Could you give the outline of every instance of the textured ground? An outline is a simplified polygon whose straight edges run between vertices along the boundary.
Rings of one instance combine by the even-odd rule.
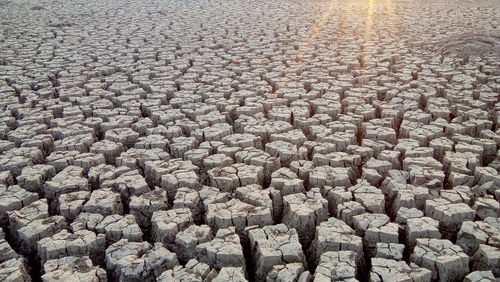
[[[0,281],[482,281],[494,281],[500,277],[500,115],[500,40],[499,33],[500,7],[498,1],[406,1],[388,0],[330,1],[259,0],[253,1],[194,0],[178,1],[50,1],[0,0]]]

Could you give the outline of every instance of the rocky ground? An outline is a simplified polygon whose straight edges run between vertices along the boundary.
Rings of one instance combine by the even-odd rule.
[[[494,281],[500,277],[500,101],[500,4],[496,1],[361,0],[357,1],[239,0],[134,0],[78,1],[0,0],[0,281],[434,281]]]

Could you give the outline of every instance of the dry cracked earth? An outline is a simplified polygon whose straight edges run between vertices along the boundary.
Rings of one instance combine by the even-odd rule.
[[[500,2],[487,0],[405,1],[401,0],[315,1],[281,0],[181,0],[78,1],[0,0],[0,281],[356,281],[498,281],[500,274],[500,98]]]

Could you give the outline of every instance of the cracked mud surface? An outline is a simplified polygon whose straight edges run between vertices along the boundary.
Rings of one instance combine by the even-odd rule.
[[[437,0],[347,0],[280,1],[174,0],[86,1],[0,0],[0,281],[492,281],[500,278],[500,39],[498,32],[500,5],[495,1]]]

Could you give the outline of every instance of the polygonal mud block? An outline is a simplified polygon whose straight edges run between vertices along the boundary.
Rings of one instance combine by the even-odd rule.
[[[72,256],[81,257],[88,256],[96,263],[103,262],[104,258],[105,242],[105,234],[100,234],[96,235],[94,232],[86,230],[79,230],[73,233],[66,230],[61,230],[61,231],[49,237],[46,237],[37,242],[37,248],[38,254],[42,262],[42,263],[52,259],[57,259],[68,256]]]
[[[197,246],[203,243],[209,242],[213,237],[210,227],[206,225],[196,226],[198,225],[192,225],[182,231],[178,232],[175,237],[175,251],[178,255],[180,262],[186,262],[191,259],[196,258],[196,254]]]
[[[316,226],[323,221],[327,220],[329,216],[328,211],[328,202],[321,195],[318,188],[313,188],[305,194],[300,193],[292,194],[283,197],[283,218],[282,222],[290,228],[296,228],[301,243],[307,245],[314,237],[314,231]]]
[[[264,177],[265,181],[269,181],[272,172],[280,168],[281,166],[279,157],[274,157],[270,155],[270,154],[259,149],[254,148],[250,148],[238,149],[238,151],[233,154],[235,161],[237,162],[264,168],[263,169]],[[219,149],[219,153],[225,153],[221,152]],[[233,148],[239,148],[238,146]]]
[[[27,270],[27,266],[25,260],[22,258],[13,258],[0,264],[0,280],[5,281],[23,281],[28,282],[32,281],[28,271]]]
[[[463,281],[466,282],[491,282],[496,281],[495,277],[492,272],[493,271],[486,270],[488,271],[476,271],[472,272],[465,277]]]
[[[193,137],[177,137],[172,139],[172,141],[169,145],[170,152],[173,158],[183,158],[185,153],[189,150],[194,149],[198,146],[198,141]]]
[[[5,235],[2,230],[1,232],[0,230],[0,237],[2,237],[0,240],[0,263],[2,263],[11,259],[17,259],[22,257],[14,250],[12,248],[8,241],[5,240]]]
[[[420,218],[424,216],[423,212],[415,208],[411,208],[411,209],[403,207],[402,207],[397,211],[395,222],[403,225],[406,224],[409,219],[416,218]]]
[[[151,183],[155,185],[160,185],[162,181],[162,176],[167,175],[173,173],[177,171],[198,171],[199,168],[197,166],[193,165],[191,161],[184,161],[181,159],[172,159],[168,161],[159,161],[161,160],[153,161],[149,161],[145,162],[144,169],[144,174],[148,183]]]
[[[195,165],[201,167],[203,167],[204,160],[209,156],[209,152],[208,149],[203,149],[197,148],[199,149],[192,149],[185,152],[183,158],[190,161]]]
[[[105,234],[107,242],[113,243],[118,241],[122,239],[126,239],[130,241],[141,242],[143,234],[133,215],[127,215],[123,216],[114,214],[105,217],[95,225],[95,229],[88,229],[100,234]],[[77,218],[75,221],[79,220]]]
[[[56,175],[49,181],[44,184],[44,188],[45,196],[51,201],[55,201],[62,194],[80,191],[90,191],[90,184],[87,178],[84,177],[84,172],[83,168],[78,167],[74,166],[68,166]]]
[[[169,146],[169,142],[167,138],[161,135],[155,134],[150,134],[152,135],[147,135],[143,137],[138,138],[134,146],[134,148],[141,149],[160,149],[166,152],[168,152]],[[136,129],[133,130],[137,131]]]
[[[208,205],[211,204],[228,202],[232,198],[231,194],[226,192],[222,192],[218,189],[210,186],[203,186],[199,193],[201,200],[202,200],[205,211],[208,209]]]
[[[26,190],[32,192],[40,192],[42,189],[45,182],[55,176],[56,174],[55,168],[53,166],[40,164],[41,165],[36,165],[28,167],[23,168],[21,175],[16,177],[19,186],[20,186]]]
[[[125,239],[123,239],[106,248],[106,265],[108,270],[112,272],[111,277],[117,281],[132,281],[140,279],[147,281],[154,281],[166,270],[174,268],[178,263],[176,255],[165,248],[158,242],[153,246],[147,242],[130,242]]]
[[[0,185],[0,223],[4,224],[7,220],[9,211],[19,210],[28,205],[38,200],[38,194],[29,192],[23,189],[17,185],[7,187],[3,185]]]
[[[461,281],[469,271],[469,258],[459,246],[455,245],[448,240],[432,239],[424,238],[426,239],[417,239],[417,244],[409,261],[432,271],[432,280],[445,281]]]
[[[304,134],[302,130],[299,129],[295,129],[284,133],[276,134],[271,134],[270,141],[271,142],[278,141],[282,141],[294,144],[298,147],[302,146],[308,140],[306,136]]]
[[[115,158],[116,166],[126,166],[135,169],[139,168],[144,169],[144,163],[147,161],[162,160],[167,161],[170,159],[170,155],[166,152],[161,149],[156,148],[154,149],[141,149],[131,148],[125,152],[122,152],[119,157]]]
[[[456,244],[460,246],[468,256],[473,256],[477,250],[480,244],[485,244],[497,247],[500,247],[500,230],[495,226],[484,221],[464,221],[457,235],[457,239]]]
[[[46,282],[53,281],[85,281],[106,282],[107,278],[106,271],[98,266],[94,266],[91,260],[87,257],[67,256],[56,259],[49,260],[43,264],[44,273],[41,277],[42,281]]]
[[[498,201],[489,195],[488,197],[481,197],[477,198],[472,208],[476,211],[477,216],[482,219],[484,219],[488,217],[500,217],[500,205]]]
[[[500,274],[500,248],[483,244],[480,244],[479,247],[471,259],[472,261],[472,271],[483,270],[491,270],[497,278]]]
[[[260,227],[273,224],[272,214],[270,208],[262,206],[255,206],[239,201],[241,200],[233,199],[228,202],[209,204],[205,215],[207,224],[216,230],[233,226],[239,231],[243,230],[246,227],[256,225]]]
[[[211,281],[218,273],[208,265],[204,263],[200,262],[195,259],[192,259],[187,262],[185,266],[177,265],[172,269],[164,271],[157,279],[158,282],[164,282],[187,281]]]
[[[150,191],[149,187],[145,179],[138,170],[132,170],[120,174],[119,176],[114,179],[105,180],[100,184],[101,188],[111,188],[115,192],[121,193],[122,202],[127,203],[130,201],[130,197],[136,195],[141,195]]]
[[[280,281],[297,281],[301,275],[305,270],[304,266],[300,263],[290,263],[282,265],[275,265],[269,272],[265,280],[269,282]]]
[[[151,224],[151,219],[154,212],[162,210],[167,210],[168,206],[168,201],[166,191],[163,189],[156,187],[154,190],[137,196],[133,196],[130,198],[129,209],[130,213],[136,217],[136,220],[141,227],[149,227]]]
[[[425,268],[419,267],[412,263],[409,265],[403,261],[398,261],[390,259],[382,258],[372,258],[372,267],[370,272],[369,281],[372,282],[396,281],[398,282],[407,281],[422,282],[431,281],[432,277],[431,271]]]
[[[301,193],[305,192],[304,185],[303,186],[304,181],[297,176],[294,172],[287,168],[282,168],[273,172],[271,176],[271,182],[270,186],[279,191],[281,196],[285,196],[291,194],[297,193]]]
[[[208,170],[218,167],[224,167],[232,165],[234,162],[232,158],[227,156],[223,154],[214,154],[203,159],[203,166]]]
[[[166,189],[169,200],[174,198],[177,192],[177,190],[183,187],[189,187],[196,190],[200,189],[202,185],[199,175],[195,172],[191,170],[178,170],[168,174],[166,174],[161,177],[161,182],[160,187]]]
[[[319,262],[314,275],[314,280],[334,281],[341,280],[347,280],[352,279],[356,277],[358,273],[358,266],[357,264],[358,258],[356,253],[352,251],[339,251],[337,252],[326,252],[321,255]]]
[[[376,250],[375,257],[380,258],[392,259],[393,260],[399,261],[403,260],[403,254],[405,247],[403,244],[391,243],[377,243],[376,246]]]
[[[363,245],[362,238],[354,234],[356,232],[344,222],[331,216],[327,221],[322,222],[316,228],[315,236],[309,248],[308,255],[312,257],[312,263],[316,266],[319,261],[321,254],[331,251],[353,251],[360,255],[358,258],[363,259]],[[358,262],[362,265],[362,261]]]
[[[215,187],[219,189],[223,192],[230,192],[234,191],[238,187],[253,184],[257,184],[261,185],[264,183],[264,179],[263,168],[258,166],[242,164],[243,163],[239,163],[226,167],[219,167],[212,169],[208,171],[208,175],[210,178],[211,186]]]
[[[366,213],[366,209],[359,203],[354,201],[348,201],[339,205],[335,213],[335,217],[345,222],[350,226],[354,226],[354,222],[353,220],[354,216],[360,215]]]
[[[90,196],[89,200],[84,204],[83,208],[83,212],[99,214],[106,216],[114,214],[123,214],[124,210],[121,200],[120,194],[114,192],[109,188],[94,190]]]
[[[353,217],[354,227],[358,236],[363,236],[363,241],[367,250],[368,255],[372,257],[375,255],[376,249],[376,244],[380,242],[385,243],[399,243],[399,231],[400,227],[398,224],[390,222],[390,218],[384,214],[371,214],[365,213]]]
[[[469,220],[473,220],[477,213],[466,204],[460,203],[452,203],[444,199],[440,198],[435,199],[426,201],[425,211],[425,215],[439,221],[444,237],[448,238],[459,230],[463,222]]]
[[[65,138],[61,140],[56,140],[54,143],[54,151],[66,151],[73,150],[78,151],[81,153],[88,152],[90,148],[94,142],[94,134],[84,134],[80,135],[70,136]]]
[[[115,129],[107,130],[105,133],[105,140],[108,140],[113,142],[120,143],[129,148],[133,147],[136,141],[140,136],[139,133],[135,132],[133,129],[129,128],[118,128],[120,129]]]
[[[95,189],[101,188],[102,184],[107,181],[108,182],[115,179],[122,174],[127,172],[134,171],[130,168],[122,166],[120,167],[116,167],[112,165],[99,165],[91,168],[88,173],[88,178],[90,182],[92,188]]]
[[[228,281],[241,282],[245,282],[249,281],[245,278],[245,273],[243,268],[241,267],[225,267],[220,270],[218,274],[212,281],[213,282],[223,282]]]
[[[186,208],[182,208],[180,209],[174,209],[166,211],[162,210],[154,212],[151,219],[151,228],[152,238],[154,242],[160,242],[167,245],[173,244],[175,240],[176,234],[184,230],[193,224],[193,220],[192,215],[190,210]]]
[[[60,195],[58,200],[59,204],[58,208],[60,215],[64,216],[68,221],[72,221],[81,213],[84,208],[84,204],[87,202],[90,197],[91,193],[90,191],[78,191]]]
[[[198,191],[185,187],[178,188],[173,202],[173,209],[184,208],[190,208],[192,216],[194,221],[197,222],[201,221],[203,216],[203,206],[202,201],[198,192]]]
[[[371,186],[366,182],[362,181],[346,190],[351,192],[355,201],[361,203],[368,212],[377,213],[385,213],[385,199],[383,194],[381,190],[373,186]]]
[[[441,239],[441,234],[439,230],[439,222],[431,218],[427,217],[423,217],[419,218],[413,218],[407,219],[405,228],[405,232],[406,244],[411,251],[414,248],[417,242],[417,239],[422,238],[428,238]]]
[[[245,266],[245,260],[241,243],[240,242],[240,238],[236,232],[234,227],[230,227],[230,228],[218,230],[214,239],[208,242],[199,244],[196,248],[196,256],[199,261],[203,262],[216,269],[220,269],[224,267],[240,267]]]
[[[102,154],[105,158],[107,164],[115,164],[115,158],[119,156],[121,153],[125,151],[125,146],[121,143],[108,140],[102,140],[93,144],[92,145],[89,150],[90,152],[98,154]]]
[[[289,166],[292,161],[301,160],[307,160],[307,152],[308,154],[307,148],[303,147],[298,147],[294,144],[282,141],[274,141],[265,145],[266,150],[267,154],[268,152],[271,156],[280,158],[280,163],[284,166]]]
[[[40,219],[34,220],[29,223],[25,226],[19,229],[17,233],[19,238],[19,242],[21,246],[21,253],[25,254],[29,254],[36,250],[36,245],[38,241],[42,239],[53,235],[68,227],[68,225],[64,217],[60,216],[51,216],[51,217]]]
[[[442,189],[444,184],[445,176],[444,172],[440,170],[434,168],[428,167],[412,166],[409,171],[410,177],[410,183],[416,186],[421,186],[426,187],[430,189]]]
[[[335,168],[328,166],[320,166],[314,168],[309,174],[309,187],[319,187],[330,186],[334,187],[337,186],[352,187],[352,180],[354,176],[354,171],[350,168],[337,167]]]
[[[298,235],[295,229],[289,229],[284,223],[272,226],[267,226],[260,228],[251,227],[246,230],[250,241],[250,246],[252,250],[252,262],[254,265],[256,273],[256,279],[261,280],[265,278],[273,266],[297,262],[295,263],[305,264],[305,257],[303,253],[302,248],[299,242]]]

